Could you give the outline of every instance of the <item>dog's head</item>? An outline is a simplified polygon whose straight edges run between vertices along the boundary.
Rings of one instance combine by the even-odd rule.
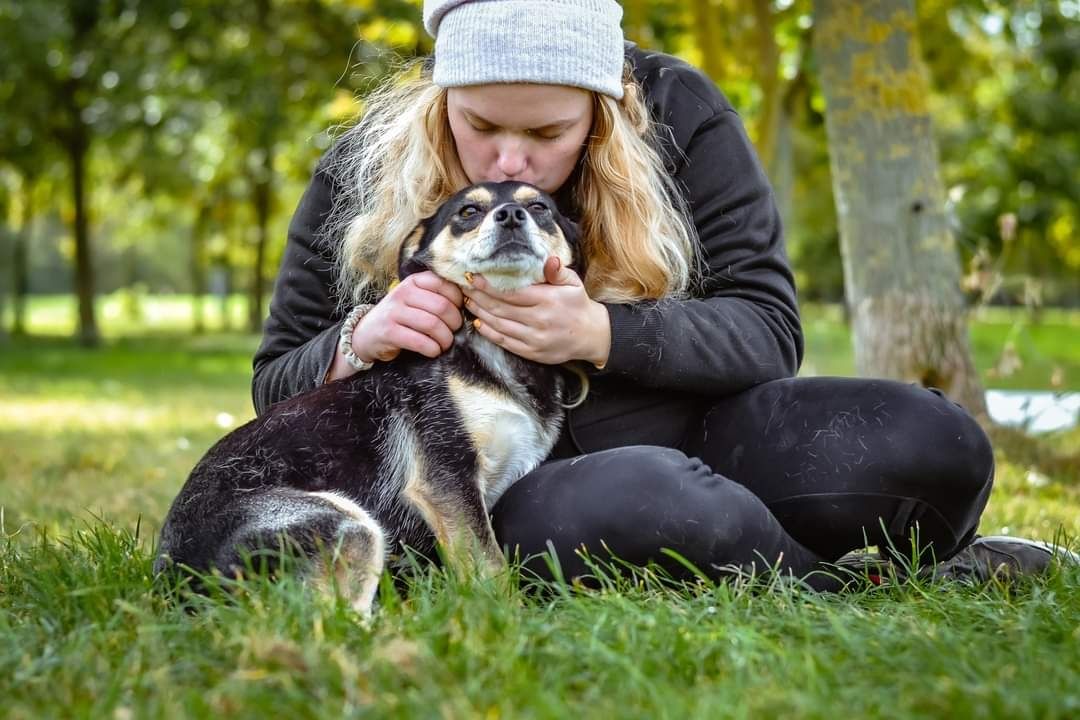
[[[413,273],[429,270],[448,280],[460,284],[468,284],[467,274],[480,273],[498,290],[509,291],[544,281],[543,266],[549,256],[558,256],[563,264],[583,275],[584,269],[578,246],[579,233],[576,224],[562,216],[551,196],[534,186],[518,182],[479,183],[459,192],[441,206],[435,214],[423,220],[404,242],[399,255],[399,280]]]

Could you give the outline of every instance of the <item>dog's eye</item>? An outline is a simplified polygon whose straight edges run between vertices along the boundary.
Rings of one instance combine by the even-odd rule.
[[[475,205],[467,205],[459,210],[458,215],[463,218],[469,218],[474,216],[481,211]]]
[[[549,209],[544,203],[540,202],[534,202],[529,205],[529,211],[534,212],[540,213],[545,212]]]

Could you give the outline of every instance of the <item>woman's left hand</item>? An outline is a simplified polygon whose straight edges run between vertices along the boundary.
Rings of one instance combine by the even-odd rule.
[[[479,319],[474,324],[481,335],[506,350],[527,359],[546,364],[557,364],[571,360],[585,360],[601,368],[606,363],[610,349],[610,322],[607,308],[589,297],[580,278],[573,270],[561,266],[560,260],[555,256],[547,258],[544,268],[545,284],[537,284],[523,289],[505,293],[493,290],[481,274],[473,276],[472,286],[462,288],[466,297],[465,306]]]

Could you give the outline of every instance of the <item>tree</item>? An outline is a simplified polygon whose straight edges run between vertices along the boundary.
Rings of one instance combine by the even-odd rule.
[[[945,198],[928,104],[929,86],[919,53],[913,0],[815,0],[815,46],[826,103],[826,118],[832,180],[840,228],[846,295],[853,322],[856,365],[858,373],[912,381],[948,392],[975,414],[985,415],[985,398],[971,356],[958,255],[945,213]]]
[[[2,220],[8,216],[9,192],[0,174],[0,268],[7,264],[9,254],[7,224]],[[8,278],[6,273],[0,273],[0,345],[5,344],[8,338],[6,323],[4,323],[6,302],[8,293],[7,286]]]
[[[89,165],[95,146],[105,140],[121,142],[127,132],[159,123],[158,99],[140,85],[149,58],[160,56],[170,29],[165,19],[175,15],[176,0],[153,2],[133,0],[53,0],[25,3],[0,0],[0,88],[19,84],[14,103],[4,107],[35,132],[34,140],[46,142],[65,158],[70,189],[72,234],[75,242],[75,288],[78,301],[78,340],[85,345],[95,345],[100,341],[94,309],[95,282],[91,247],[90,188],[93,177]]]
[[[1047,303],[1080,302],[1080,178],[1075,170],[1080,163],[1080,102],[1080,22],[1080,7],[1051,0],[1019,0],[1007,4],[975,0],[928,0],[919,3],[920,31],[937,90],[934,107],[935,123],[940,137],[945,179],[952,199],[963,250],[998,258],[994,264],[1004,274],[987,289],[998,288],[994,299],[1016,302],[1031,283],[1039,283]]]
[[[21,169],[18,193],[19,219],[18,230],[14,236],[11,250],[12,286],[12,334],[17,337],[25,335],[27,331],[26,312],[27,297],[29,290],[29,270],[28,255],[33,239],[33,227],[36,213],[34,203],[35,175],[31,169],[25,167]]]
[[[313,118],[324,116],[318,111],[332,101],[335,91],[334,84],[349,67],[349,50],[356,42],[356,29],[361,23],[377,21],[382,24],[405,18],[410,25],[419,25],[418,7],[402,0],[382,0],[363,9],[344,2],[295,3],[283,0],[257,0],[253,2],[226,4],[207,0],[199,6],[200,32],[189,42],[188,51],[192,61],[204,69],[210,90],[230,109],[231,152],[241,157],[254,221],[248,326],[254,333],[261,329],[272,218],[278,208],[279,167],[283,146],[310,129]],[[373,52],[371,46],[359,46],[360,62],[365,62]]]

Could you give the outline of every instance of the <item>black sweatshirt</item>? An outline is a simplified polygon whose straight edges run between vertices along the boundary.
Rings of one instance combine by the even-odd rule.
[[[667,167],[685,193],[707,267],[691,299],[609,304],[612,344],[606,368],[591,373],[591,390],[585,404],[569,413],[567,428],[555,455],[633,444],[659,444],[677,447],[704,400],[796,374],[802,358],[803,344],[793,281],[784,249],[781,226],[772,191],[739,118],[726,99],[702,72],[670,55],[644,51],[627,42],[627,54],[654,118],[660,125],[660,147]],[[262,342],[254,358],[253,400],[259,414],[275,403],[321,384],[333,359],[342,320],[331,292],[336,275],[333,250],[319,230],[331,208],[335,184],[320,163],[292,218]]]

